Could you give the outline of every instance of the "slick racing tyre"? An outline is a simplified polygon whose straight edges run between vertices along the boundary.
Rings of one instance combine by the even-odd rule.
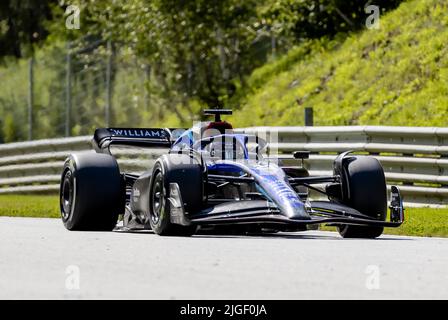
[[[202,167],[187,155],[179,154],[169,154],[161,157],[157,160],[153,169],[150,185],[150,203],[149,211],[150,215],[149,219],[152,230],[157,234],[161,235],[176,236],[189,236],[195,233],[197,227],[190,225],[186,226],[172,223],[171,219],[170,204],[169,197],[170,183],[177,183],[179,188],[185,212],[192,213],[197,212],[202,206],[203,184]]]
[[[385,221],[387,213],[387,203],[386,182],[382,166],[376,158],[364,156],[354,157],[348,157],[347,162],[344,166],[346,180],[343,179],[343,183],[346,183],[345,189],[348,190],[348,197],[344,200],[345,204],[357,210],[362,213],[378,220]],[[382,234],[384,227],[358,226],[354,225],[340,225],[338,228],[340,235],[345,238],[374,238],[378,237]]]
[[[117,223],[118,215],[124,213],[125,199],[125,194],[124,185],[116,159],[108,154],[86,153],[73,154],[68,157],[64,164],[61,180],[60,191],[60,207],[62,220],[66,229],[71,230],[108,231],[113,229]]]

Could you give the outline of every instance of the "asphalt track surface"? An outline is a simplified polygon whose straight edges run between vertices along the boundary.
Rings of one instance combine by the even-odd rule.
[[[96,232],[68,232],[59,219],[41,219],[0,217],[0,299],[7,299],[360,299],[448,299],[448,239],[436,238],[401,237],[385,235],[376,240],[343,239],[333,232],[310,231],[298,233],[284,233],[267,236],[195,236],[190,238],[162,237],[150,233]]]

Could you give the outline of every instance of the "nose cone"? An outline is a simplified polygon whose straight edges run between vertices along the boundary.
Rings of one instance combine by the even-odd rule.
[[[290,218],[295,219],[310,220],[311,218],[306,210],[305,205],[300,199],[295,191],[285,180],[285,175],[281,169],[272,165],[268,168],[263,168],[263,171],[259,170],[258,171],[253,170],[252,173],[258,183],[275,203],[280,210],[282,214]]]
[[[282,214],[288,217],[293,219],[310,220],[311,218],[306,210],[305,205],[300,199],[297,195],[295,191],[283,180],[276,179],[267,183],[265,181],[259,184],[266,190],[272,199],[276,204],[280,210]]]
[[[306,210],[304,203],[299,200],[297,196],[296,195],[297,200],[295,199],[288,198],[288,201],[284,201],[284,199],[281,199],[278,203],[276,200],[277,204],[277,205],[280,209],[282,214],[283,214],[289,218],[296,219],[308,220],[311,219],[307,211]]]

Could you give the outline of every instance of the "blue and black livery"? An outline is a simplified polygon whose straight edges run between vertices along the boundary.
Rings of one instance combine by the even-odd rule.
[[[303,163],[309,156],[309,152],[303,151],[294,152],[295,165],[286,166],[267,155],[269,143],[260,137],[236,132],[228,122],[220,120],[222,114],[231,114],[231,110],[213,109],[205,111],[205,115],[215,115],[214,121],[197,123],[190,129],[151,128],[147,129],[121,128],[97,129],[94,135],[93,144],[96,154],[87,156],[76,154],[70,156],[64,166],[61,185],[61,211],[64,224],[69,230],[103,229],[134,230],[149,229],[160,235],[190,235],[200,232],[270,232],[307,230],[310,225],[323,224],[335,225],[343,237],[375,238],[381,235],[384,227],[399,227],[404,219],[404,211],[399,190],[395,185],[390,188],[390,220],[386,221],[388,208],[384,173],[380,163],[373,157],[352,155],[350,151],[343,153],[335,158],[333,174],[329,176],[310,176]],[[158,158],[152,167],[145,172],[137,174],[121,172],[115,158],[109,149],[112,144],[167,149],[167,153]],[[327,200],[312,201],[309,190],[325,196]],[[81,188],[93,184],[90,195],[84,195]],[[123,224],[117,227],[116,223],[119,216],[123,217]],[[119,177],[112,184],[110,176]],[[107,223],[100,225],[103,218]]]

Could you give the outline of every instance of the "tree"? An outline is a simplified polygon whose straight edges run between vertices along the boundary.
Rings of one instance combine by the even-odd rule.
[[[325,36],[333,36],[338,33],[344,33],[357,30],[365,26],[365,21],[367,16],[364,10],[366,6],[373,4],[378,6],[383,12],[390,9],[397,7],[402,0],[377,0],[373,1],[345,0],[282,0],[273,3],[265,7],[263,11],[263,16],[273,24],[277,23],[283,26],[281,30],[284,35],[291,36],[297,39],[305,39],[319,38]]]
[[[51,18],[51,12],[50,5],[56,3],[56,1],[10,0],[4,0],[0,2],[0,57],[9,56],[14,56],[18,58],[28,55],[32,50],[32,45],[36,44],[44,40],[48,34],[48,32],[45,27],[45,22]]]
[[[255,67],[264,61],[252,51],[252,42],[256,36],[254,28],[258,21],[256,0],[240,1],[235,0],[215,1],[198,0],[194,1],[160,0],[137,0],[124,2],[98,2],[87,0],[81,3],[82,9],[81,24],[91,34],[98,34],[100,29],[102,39],[111,39],[121,46],[129,46],[139,58],[143,58],[151,67],[159,85],[159,94],[169,101],[169,107],[176,112],[176,104],[187,106],[190,99],[197,99],[210,107],[223,106],[226,100],[235,93],[236,86],[235,81],[240,81]]]

